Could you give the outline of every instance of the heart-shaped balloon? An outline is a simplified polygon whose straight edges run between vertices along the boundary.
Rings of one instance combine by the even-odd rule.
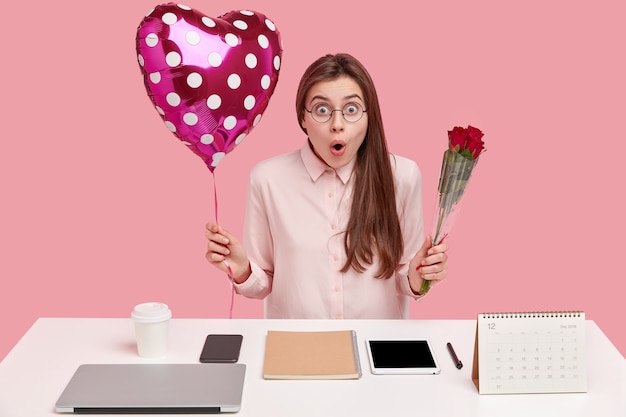
[[[139,63],[148,95],[169,130],[201,158],[212,172],[223,157],[237,146],[259,122],[277,83],[281,62],[282,49],[279,32],[273,22],[261,13],[249,10],[232,11],[215,18],[210,18],[189,7],[174,3],[158,5],[144,17],[137,30],[136,45]]]

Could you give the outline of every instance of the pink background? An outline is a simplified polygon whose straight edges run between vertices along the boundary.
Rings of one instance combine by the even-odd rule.
[[[257,10],[274,20],[283,38],[283,64],[277,88],[261,123],[216,169],[220,223],[240,236],[247,176],[252,165],[264,158],[299,147],[304,139],[294,116],[294,97],[298,79],[310,61],[327,52],[350,52],[366,63],[378,87],[391,150],[416,160],[423,170],[426,223],[430,228],[441,159],[450,127],[471,124],[484,130],[488,151],[481,157],[450,239],[449,279],[422,302],[412,304],[412,318],[474,319],[479,312],[581,309],[595,320],[623,355],[626,351],[623,302],[623,237],[626,233],[623,157],[626,82],[624,4],[621,0],[588,2],[552,1],[503,2],[499,1],[387,1],[371,7],[360,1],[193,1],[185,3],[213,17],[237,8]],[[205,262],[204,224],[215,217],[212,177],[206,166],[165,128],[146,95],[136,60],[135,33],[139,22],[155,2],[142,0],[93,3],[68,0],[61,2],[9,2],[3,6],[1,95],[3,136],[0,163],[2,202],[0,280],[0,358],[4,357],[37,317],[127,317],[135,303],[157,300],[169,303],[175,317],[228,317],[230,294],[227,278]],[[236,298],[234,317],[262,317],[262,302]]]

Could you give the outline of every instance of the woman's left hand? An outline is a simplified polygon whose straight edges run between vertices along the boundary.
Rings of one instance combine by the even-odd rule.
[[[409,269],[408,276],[410,285],[412,290],[415,294],[419,294],[419,290],[423,281],[426,280],[430,281],[431,288],[441,282],[447,275],[447,253],[448,247],[446,243],[441,243],[432,247],[432,238],[428,235],[423,244],[409,264]]]

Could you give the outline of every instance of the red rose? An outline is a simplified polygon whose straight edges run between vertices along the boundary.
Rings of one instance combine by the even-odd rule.
[[[467,141],[465,147],[471,155],[473,159],[476,159],[484,149],[484,143],[482,140],[483,132],[476,128],[471,126],[468,126],[466,131],[468,140]]]
[[[473,170],[477,163],[477,159],[484,150],[483,133],[478,129],[472,126],[465,128],[456,126],[448,132],[449,144],[448,148],[444,153],[438,187],[438,207],[435,226],[433,233],[433,242],[439,244],[446,238],[451,228],[452,223],[451,218],[465,191]],[[419,293],[423,295],[429,291],[431,281],[425,279],[420,286]]]
[[[452,131],[448,131],[449,143],[449,150],[460,152],[459,151],[465,148],[466,141],[468,140],[468,136],[467,132],[464,128],[460,127],[454,127]]]
[[[469,159],[477,159],[484,148],[484,142],[482,141],[483,133],[478,129],[472,126],[468,126],[467,129],[460,127],[454,127],[452,131],[448,131],[449,143],[449,149],[459,153]]]

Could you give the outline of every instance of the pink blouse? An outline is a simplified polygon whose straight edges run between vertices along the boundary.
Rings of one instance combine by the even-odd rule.
[[[316,157],[307,142],[300,150],[271,158],[256,165],[250,173],[243,242],[251,263],[252,274],[243,284],[236,284],[236,291],[244,296],[265,299],[265,318],[353,319],[389,319],[408,318],[410,298],[417,298],[410,289],[407,276],[408,264],[423,243],[424,235],[420,171],[416,163],[406,158],[391,155],[396,187],[396,199],[405,248],[403,256],[394,276],[388,279],[376,279],[377,261],[361,274],[351,269],[345,273],[339,272],[346,260],[343,244],[343,234],[348,220],[354,180],[350,177],[356,160],[337,170],[330,168]]]

